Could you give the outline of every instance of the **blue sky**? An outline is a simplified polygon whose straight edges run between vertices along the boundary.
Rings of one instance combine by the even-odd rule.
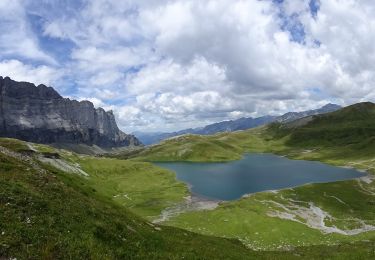
[[[368,55],[374,52],[375,22],[373,1],[339,0],[326,1],[308,0],[212,0],[208,1],[188,0],[123,1],[109,0],[2,0],[0,4],[0,75],[55,87],[63,96],[81,100],[88,99],[98,106],[114,110],[119,126],[126,131],[168,131],[200,126],[214,122],[246,116],[260,116],[316,108],[330,102],[335,102],[343,105],[366,100],[374,101],[375,97],[372,87],[375,82],[375,55]]]

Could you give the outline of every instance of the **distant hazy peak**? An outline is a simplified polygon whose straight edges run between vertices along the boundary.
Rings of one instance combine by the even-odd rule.
[[[137,137],[146,145],[160,142],[160,141],[168,138],[185,134],[196,134],[205,135],[214,134],[220,132],[229,132],[248,129],[267,124],[275,121],[280,122],[290,122],[295,120],[301,118],[312,115],[316,115],[335,111],[341,108],[341,106],[334,104],[329,103],[322,107],[317,109],[299,112],[289,112],[283,115],[279,116],[272,116],[268,115],[256,118],[249,117],[247,118],[243,117],[235,120],[231,120],[214,123],[203,127],[192,129],[185,129],[180,131],[169,133],[164,133],[160,132],[156,133],[147,133],[137,132]]]

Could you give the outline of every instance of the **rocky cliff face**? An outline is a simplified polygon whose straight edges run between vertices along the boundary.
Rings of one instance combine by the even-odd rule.
[[[118,128],[112,111],[106,112],[101,108],[95,109],[92,103],[88,101],[82,101],[80,102],[61,97],[53,88],[42,85],[36,86],[31,83],[14,81],[7,77],[0,77],[0,136],[16,138],[28,141],[43,143],[82,143],[90,145],[97,145],[101,147],[117,147],[141,144],[136,137],[124,133]]]

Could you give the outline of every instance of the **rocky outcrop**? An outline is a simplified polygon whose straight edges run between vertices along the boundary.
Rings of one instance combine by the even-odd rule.
[[[53,88],[43,85],[35,86],[34,84],[25,82],[17,82],[12,80],[8,77],[0,77],[0,136],[15,138],[28,141],[40,143],[82,143],[90,145],[97,145],[101,147],[117,147],[141,144],[136,137],[124,133],[118,128],[112,111],[107,112],[101,108],[95,109],[92,103],[88,101],[77,101],[61,97]]]

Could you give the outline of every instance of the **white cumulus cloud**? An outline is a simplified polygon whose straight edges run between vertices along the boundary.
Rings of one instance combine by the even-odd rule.
[[[316,108],[328,102],[336,102],[343,105],[366,100],[374,101],[375,65],[375,2],[368,0],[343,0],[315,1],[316,9],[311,10],[312,0],[263,1],[253,0],[178,0],[138,1],[96,0],[68,1],[63,5],[58,1],[27,1],[1,1],[0,13],[5,14],[0,20],[4,32],[0,39],[0,55],[17,54],[21,57],[3,58],[1,62],[2,70],[16,77],[31,79],[45,77],[45,82],[53,82],[59,73],[69,77],[75,89],[74,96],[90,98],[98,105],[114,109],[123,130],[176,130],[243,116],[257,116]],[[42,17],[41,35],[51,39],[69,42],[74,46],[62,56],[66,59],[55,67],[51,67],[49,57],[41,48],[39,40],[28,24],[25,10]],[[45,64],[29,64],[28,59],[42,60]],[[11,27],[20,29],[18,35]],[[10,44],[9,39],[19,44]],[[12,9],[17,15],[10,15]]]

